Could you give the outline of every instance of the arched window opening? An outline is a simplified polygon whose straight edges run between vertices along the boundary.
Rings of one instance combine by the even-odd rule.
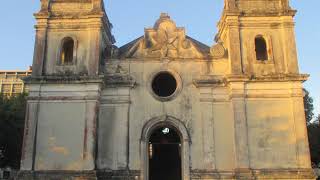
[[[268,56],[267,45],[266,41],[263,37],[259,36],[255,38],[255,46],[256,56],[257,60],[263,61],[268,60]]]
[[[62,47],[60,61],[61,59],[61,64],[71,64],[73,63],[74,47],[74,40],[72,38],[68,37],[63,40],[63,44]]]

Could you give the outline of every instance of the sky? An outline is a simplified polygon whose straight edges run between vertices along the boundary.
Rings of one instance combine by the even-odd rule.
[[[120,46],[135,39],[143,35],[145,27],[152,27],[162,11],[169,14],[179,27],[185,27],[188,35],[210,46],[214,43],[214,37],[217,31],[216,25],[220,17],[223,6],[223,0],[123,0],[105,0],[105,5],[108,16],[114,27],[113,32],[116,39],[116,45]],[[35,32],[33,26],[35,22],[33,14],[39,10],[40,4],[40,0],[24,0],[22,1],[14,0],[2,2],[0,8],[0,20],[1,24],[0,33],[0,70],[26,70],[32,63]],[[315,110],[315,114],[320,114],[320,62],[320,50],[319,46],[320,38],[320,22],[318,16],[314,13],[319,12],[320,0],[291,0],[291,6],[299,11],[295,18],[296,22],[296,35],[298,51],[299,64],[301,73],[306,73],[311,75],[309,80],[304,84],[305,88],[309,91],[314,100]]]

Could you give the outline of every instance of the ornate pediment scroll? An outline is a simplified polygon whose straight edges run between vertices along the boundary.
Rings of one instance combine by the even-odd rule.
[[[224,47],[222,43],[218,43],[218,44],[213,45],[210,50],[210,53],[213,59],[214,57],[214,59],[223,58],[226,54],[226,49]]]
[[[184,28],[176,27],[176,24],[170,18],[166,13],[162,13],[160,17],[155,24],[153,28],[146,28],[144,36],[124,46],[119,49],[120,53],[120,57],[125,58],[168,58],[191,59],[201,59],[209,57],[210,53],[210,47],[207,46],[187,36]]]

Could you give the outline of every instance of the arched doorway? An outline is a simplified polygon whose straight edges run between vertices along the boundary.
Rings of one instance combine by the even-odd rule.
[[[153,131],[149,139],[149,147],[148,151],[149,163],[149,180],[181,180],[181,140],[180,136],[177,131],[174,127],[166,126],[160,126]]]
[[[162,116],[151,119],[143,127],[141,139],[140,143],[141,167],[141,180],[155,180],[151,178],[153,171],[152,167],[154,163],[160,163],[155,161],[150,161],[150,144],[160,142],[162,142],[162,144],[169,144],[170,141],[179,146],[179,148],[175,147],[177,146],[168,147],[167,152],[171,152],[169,156],[173,156],[177,153],[179,155],[174,157],[178,159],[179,163],[178,168],[175,168],[175,175],[179,170],[179,165],[180,163],[180,178],[177,180],[190,180],[190,149],[190,143],[191,145],[190,137],[186,128],[183,122],[177,119],[170,116]],[[160,143],[158,147],[153,146],[153,152],[164,149],[165,146],[161,146],[161,143]],[[173,133],[167,136],[171,137],[162,137],[161,133],[167,133],[168,129]],[[165,154],[161,154],[156,158],[164,157],[163,161],[169,158]],[[170,159],[166,161],[171,161]],[[174,166],[177,167],[177,165]]]

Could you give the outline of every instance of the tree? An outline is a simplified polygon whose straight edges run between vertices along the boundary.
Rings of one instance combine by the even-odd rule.
[[[313,163],[318,164],[320,163],[320,128],[319,124],[315,123],[310,123],[308,126],[308,133],[309,143],[310,147],[311,159]]]
[[[312,120],[314,116],[313,110],[314,110],[313,102],[313,98],[311,97],[309,92],[305,89],[303,89],[304,93],[304,102],[305,114],[307,123],[309,124]]]
[[[308,133],[308,138],[310,147],[311,159],[314,164],[319,164],[320,162],[320,127],[319,123],[320,115],[316,118],[316,121],[312,121],[314,117],[313,109],[314,111],[313,101],[312,97],[311,97],[309,92],[305,89],[303,89],[304,93],[304,101],[305,115],[307,123]]]
[[[25,116],[26,102],[26,96],[27,95],[23,94],[9,98],[8,98],[0,94],[0,167],[10,167],[14,169],[19,169],[20,165],[21,153],[21,149],[23,137]]]

